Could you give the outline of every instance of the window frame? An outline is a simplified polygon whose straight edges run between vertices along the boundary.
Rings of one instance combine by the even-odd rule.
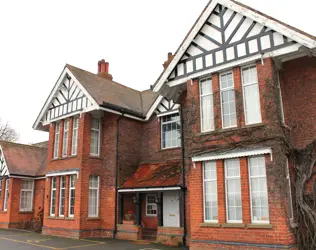
[[[241,68],[241,81],[242,85],[243,103],[244,113],[245,125],[251,125],[258,124],[262,123],[262,112],[260,100],[260,92],[259,83],[257,66],[254,64],[250,64],[252,65],[248,65]],[[246,110],[245,93],[245,87],[251,86],[257,84],[258,88],[258,97],[259,97],[258,101],[258,105],[260,110],[259,115],[260,113],[260,121],[252,123],[250,123],[247,121]],[[256,69],[257,77],[257,83],[244,84],[243,70],[248,69],[248,70],[254,67]]]
[[[58,159],[59,157],[59,152],[60,136],[60,122],[56,122],[55,124],[55,128],[54,143],[54,148],[53,157],[54,159]]]
[[[212,76],[204,78],[203,78],[199,80],[199,85],[200,103],[200,121],[201,133],[205,133],[210,132],[215,130],[215,122],[214,105],[214,96],[213,89]],[[207,97],[209,96],[211,97],[212,105],[211,105],[213,109],[213,115],[211,123],[212,123],[211,126],[212,128],[209,130],[207,130],[203,129],[203,121],[202,123],[203,114],[202,101],[203,97]],[[206,94],[202,94],[202,87],[201,87],[203,82],[210,80],[211,82],[211,92]]]
[[[67,157],[68,155],[68,150],[69,134],[69,127],[70,123],[69,119],[65,119],[67,120],[64,120],[63,133],[63,144],[62,155],[63,157]]]
[[[236,98],[235,87],[234,75],[232,70],[228,71],[226,71],[219,74],[219,79],[220,99],[221,115],[222,129],[226,129],[235,128],[237,127],[238,118],[237,120]],[[232,126],[224,127],[223,105],[222,100],[222,93],[229,90],[233,90],[235,97],[235,107],[236,121],[236,125]],[[232,75],[233,83],[233,87],[226,88],[222,89],[221,84],[221,77],[224,75],[228,75],[226,74],[230,74]]]
[[[64,217],[65,215],[66,195],[66,176],[62,175],[61,177],[60,175],[59,191],[59,209],[58,213],[59,217]],[[61,214],[62,201],[61,197],[63,191],[64,193],[64,202],[63,206],[64,208],[64,212],[65,213]],[[64,187],[61,185],[63,184],[62,180],[64,180]]]
[[[0,200],[2,196],[2,189],[3,179],[0,179]]]
[[[90,138],[90,156],[92,156],[96,157],[100,156],[100,148],[101,132],[101,119],[96,117],[92,117],[91,121]],[[97,147],[98,151],[97,153],[92,153],[91,150],[92,135],[92,131],[97,131],[98,133],[98,143]],[[93,128],[93,120],[98,120],[99,122],[99,129],[97,129]]]
[[[73,218],[74,216],[74,212],[72,215],[71,212],[71,197],[72,199],[71,192],[72,190],[76,190],[75,187],[75,185],[76,175],[70,175],[69,178],[69,191],[68,206],[68,217]],[[74,178],[74,184],[72,187],[72,182],[71,178]],[[74,196],[74,201],[75,201],[76,193]],[[74,203],[74,209],[75,207],[75,202]]]
[[[100,176],[95,175],[91,175],[89,178],[89,187],[88,192],[89,190],[88,200],[88,204],[90,200],[90,191],[91,189],[96,190],[97,190],[97,198],[96,196],[97,200],[96,209],[96,214],[90,214],[89,207],[89,203],[88,206],[88,218],[98,218],[99,214],[99,198],[100,182]],[[93,187],[90,186],[91,177],[97,177],[98,182],[98,186],[97,188]]]
[[[254,220],[253,219],[253,213],[252,196],[251,178],[250,165],[250,158],[258,158],[262,157],[264,158],[265,166],[265,176],[261,175],[255,176],[256,177],[251,176],[254,178],[260,178],[265,177],[266,179],[266,184],[267,188],[268,188],[266,171],[266,167],[265,156],[263,155],[264,156],[258,155],[260,156],[252,156],[248,157],[247,161],[248,169],[249,190],[250,208],[251,224],[269,224],[270,222],[270,217],[269,204],[269,200],[268,189],[267,191],[268,210],[268,212],[269,220],[262,221]]]
[[[71,153],[72,157],[73,156],[77,155],[78,147],[78,143],[79,127],[79,116],[74,116],[73,120],[72,135]],[[77,120],[77,124],[76,122]]]
[[[24,179],[22,179],[21,182],[20,198],[20,202],[19,211],[24,212],[31,212],[33,209],[34,193],[34,180]],[[31,205],[30,209],[22,209],[21,203],[22,199],[22,192],[31,192],[31,197],[32,197],[31,201]],[[22,189],[22,183],[23,181],[27,181],[32,182],[32,187],[31,191],[30,189]]]
[[[157,195],[155,194],[146,194],[146,217],[157,217],[158,211],[158,209],[156,208],[158,208],[156,203],[149,203],[148,201],[148,197],[152,196],[153,197],[156,199],[157,199]],[[156,210],[156,214],[148,214],[148,205],[152,205],[150,206],[154,205],[156,207],[155,212]]]
[[[3,211],[7,211],[8,209],[9,192],[10,179],[6,179],[5,186],[5,195],[4,200]]]
[[[50,216],[55,216],[56,211],[56,207],[57,193],[57,184],[56,177],[52,177],[51,182],[51,188],[50,192],[51,190],[50,205]],[[55,199],[54,197],[55,201],[55,209],[53,212],[52,209],[53,193],[55,190]],[[55,188],[53,188],[54,185],[52,184],[55,183]]]
[[[231,159],[225,159],[224,162],[224,168],[225,186],[225,197],[226,215],[226,222],[229,223],[243,223],[243,215],[241,212],[242,219],[240,220],[229,220],[228,211],[229,211],[228,206],[228,188],[227,181],[230,180],[240,180],[240,190],[241,206],[241,210],[243,213],[242,198],[241,181],[241,171],[240,162],[240,158],[233,158]],[[227,174],[227,164],[226,166],[228,160],[238,160],[239,164],[239,177],[234,176],[232,177],[228,177]]]
[[[161,149],[164,150],[172,149],[181,147],[181,125],[182,127],[180,114],[177,110],[177,112],[170,114],[165,115],[160,117],[160,129],[161,145]],[[169,116],[173,116],[176,115],[179,117],[180,127],[180,140],[179,145],[168,147],[163,147],[163,125],[168,124],[176,123],[179,121],[173,121],[163,122],[163,118]]]
[[[205,183],[208,182],[214,182],[216,183],[217,191],[217,218],[218,216],[218,189],[217,184],[218,186],[217,180],[218,182],[217,175],[217,165],[216,160],[214,161],[207,161],[203,162],[203,211],[204,215],[203,216],[204,222],[209,223],[218,223],[218,219],[216,220],[207,220],[206,217],[206,205],[205,207],[206,201],[206,194]],[[205,177],[205,164],[210,162],[215,164],[216,176],[216,178],[214,179],[210,179],[206,180]]]

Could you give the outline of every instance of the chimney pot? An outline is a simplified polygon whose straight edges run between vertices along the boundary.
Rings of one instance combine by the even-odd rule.
[[[167,57],[167,61],[165,61],[163,65],[164,69],[166,69],[172,60],[173,60],[174,56],[171,52],[169,52]]]
[[[98,76],[99,76],[106,79],[112,80],[113,78],[111,74],[109,74],[109,64],[107,61],[106,63],[104,59],[103,59],[98,62]]]

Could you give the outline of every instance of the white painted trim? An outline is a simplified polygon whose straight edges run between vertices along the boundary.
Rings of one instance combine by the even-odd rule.
[[[125,189],[121,189],[117,191],[120,193],[137,192],[142,192],[159,191],[164,191],[179,190],[182,188],[178,187],[162,187],[160,188],[139,188]]]
[[[246,149],[242,151],[236,152],[228,152],[224,154],[220,154],[214,155],[213,153],[209,153],[198,156],[196,156],[192,157],[192,161],[195,162],[210,161],[214,160],[227,159],[244,157],[251,156],[259,155],[270,154],[272,160],[272,149],[270,148],[259,148],[257,149]]]
[[[66,177],[64,176],[60,176],[59,181],[60,179],[59,184],[59,217],[63,217],[66,215],[62,214],[61,213],[61,194],[63,189],[64,191],[64,196],[66,193]],[[64,213],[65,211],[65,207],[66,203],[65,200],[66,202],[66,197],[64,197]],[[64,181],[65,185],[62,189],[62,178],[64,178]]]
[[[57,193],[57,182],[56,177],[52,177],[51,182],[51,188],[50,192],[51,190],[50,194],[51,192],[50,201],[50,216],[55,216],[56,209]],[[55,211],[52,211],[52,203],[53,195],[53,191],[55,191]],[[55,181],[55,188],[53,188],[53,181]]]
[[[152,106],[151,107],[146,116],[146,119],[144,120],[148,121],[152,115],[153,113],[156,109],[164,97],[160,95],[156,100]]]
[[[46,179],[46,177],[34,177],[20,176],[16,175],[12,174],[14,175],[9,175],[9,178],[23,179],[38,180],[42,179]]]
[[[50,173],[46,174],[45,178],[46,176],[46,178],[49,177],[64,176],[65,175],[76,175],[78,179],[79,173],[79,171],[77,170],[73,170],[75,171],[62,172]]]
[[[161,117],[170,115],[174,114],[179,113],[179,110],[175,110],[167,112],[161,114],[157,114],[157,117]]]
[[[6,161],[3,149],[2,148],[0,144],[0,150],[2,153],[2,154],[6,168],[7,173],[8,171],[8,176],[10,176],[9,168]],[[2,175],[3,170],[0,174]]]
[[[10,185],[10,179],[6,179],[5,182],[5,194],[3,207],[3,211],[7,211],[8,210],[9,200],[9,194],[10,190],[8,186]]]
[[[74,175],[70,175],[69,178],[69,189],[68,193],[69,191],[68,204],[68,217],[69,217],[73,218],[74,216],[75,215],[70,213],[71,209],[71,190],[76,190],[76,186],[75,179],[74,180],[74,187],[71,187],[71,177]],[[74,199],[76,196],[76,191],[75,194]],[[75,207],[75,204],[74,205]]]

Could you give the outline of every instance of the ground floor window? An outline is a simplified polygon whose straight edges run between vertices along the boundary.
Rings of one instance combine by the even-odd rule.
[[[75,199],[75,181],[76,175],[72,175],[70,176],[69,191],[69,217],[73,217],[74,215]]]
[[[156,195],[153,195],[151,194],[146,196],[146,216],[156,216],[157,214],[157,208],[156,199]]]
[[[6,179],[5,186],[5,192],[4,205],[4,209],[2,210],[7,211],[8,206],[9,192],[9,179]]]
[[[32,211],[33,207],[33,197],[34,185],[34,181],[32,180],[22,180],[21,184],[20,203],[20,211]]]
[[[216,165],[216,161],[212,161],[210,162],[205,162],[204,165],[204,171],[203,175],[204,183],[204,220],[207,222],[217,222],[218,220],[218,210],[217,189],[217,178]]]
[[[89,185],[89,196],[88,209],[88,213],[89,217],[98,217],[99,195],[99,176],[90,176]]]
[[[50,214],[51,216],[55,216],[56,200],[56,191],[57,193],[56,186],[56,177],[52,177],[51,184],[51,193],[50,210]]]
[[[64,216],[65,210],[65,197],[66,183],[65,178],[66,178],[65,176],[61,176],[60,179],[60,188],[59,205],[59,216],[62,217]]]

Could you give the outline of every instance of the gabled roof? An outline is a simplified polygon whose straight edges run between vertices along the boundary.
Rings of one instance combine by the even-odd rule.
[[[77,114],[81,112],[96,110],[104,108],[108,111],[114,111],[130,115],[132,117],[136,117],[139,119],[146,119],[151,108],[158,96],[159,95],[151,90],[138,91],[125,86],[121,84],[68,64],[66,64],[62,73],[50,94],[33,126],[34,129],[43,129],[41,123],[46,125],[53,121]]]
[[[121,187],[121,189],[139,188],[160,187],[166,187],[181,186],[181,169],[180,162],[174,161],[176,162],[168,162],[164,164],[158,164],[160,163],[152,164],[145,164],[141,165],[133,175],[129,178],[125,182]]]
[[[8,172],[3,172],[2,176],[3,175],[7,175],[12,176],[16,175],[18,176],[33,177],[37,177],[44,176],[46,171],[47,163],[47,148],[40,147],[31,145],[27,145],[4,141],[0,141],[0,153],[4,158],[5,164]]]
[[[301,46],[311,49],[316,49],[316,38],[313,36],[240,3],[232,0],[212,0],[208,4],[177,50],[173,59],[157,80],[153,89],[157,93],[167,83],[172,86],[186,82],[187,80],[209,74],[244,63],[248,63],[263,57],[271,57],[290,53],[296,51]],[[256,42],[253,40],[258,40],[258,47],[254,46],[254,50],[249,52],[249,43]],[[236,34],[242,27],[247,34],[248,30],[253,32],[244,36],[240,33]],[[260,25],[265,28],[260,31]],[[226,15],[225,20],[223,20],[223,15]],[[264,44],[261,48],[260,41]],[[236,37],[242,41],[239,43]],[[224,32],[228,33],[226,38]],[[241,49],[237,51],[239,45]]]

